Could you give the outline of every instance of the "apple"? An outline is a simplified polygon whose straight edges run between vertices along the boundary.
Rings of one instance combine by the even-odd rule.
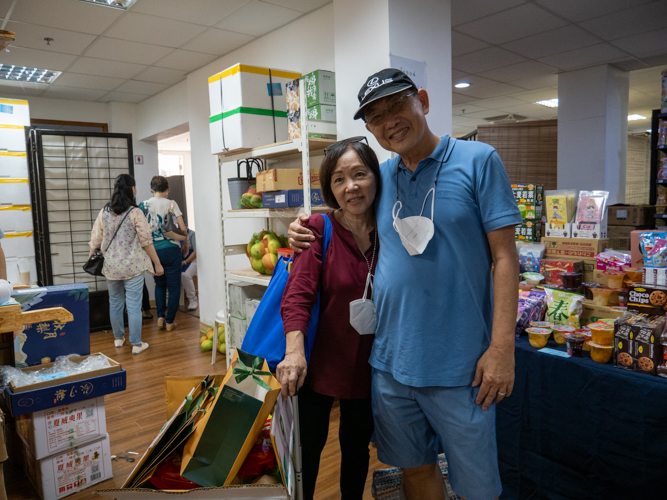
[[[262,261],[263,264],[266,269],[271,271],[274,269],[278,259],[277,260],[277,255],[273,253],[268,253],[263,256]]]
[[[263,264],[262,259],[252,259],[251,261],[253,270],[254,270],[259,273],[266,274],[266,270]]]
[[[261,242],[257,241],[250,249],[250,255],[253,259],[257,259],[261,258],[262,255],[261,250]]]

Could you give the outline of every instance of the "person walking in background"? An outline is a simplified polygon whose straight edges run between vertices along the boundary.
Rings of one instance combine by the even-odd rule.
[[[188,306],[188,310],[196,310],[198,307],[198,302],[195,290],[193,277],[197,275],[196,246],[195,231],[188,229],[187,241],[188,243],[189,251],[182,263],[181,283],[189,303]]]
[[[138,354],[150,346],[141,339],[142,318],[141,309],[142,292],[144,284],[143,271],[154,272],[156,277],[163,275],[164,271],[154,247],[147,221],[142,212],[137,209],[135,201],[136,187],[134,178],[128,174],[120,174],[115,180],[111,201],[99,213],[91,232],[89,258],[98,249],[102,249],[105,258],[102,272],[108,282],[110,317],[116,347],[121,348],[125,342],[123,310],[127,307],[129,330],[129,336],[133,354]]]
[[[182,255],[187,255],[189,250],[187,239],[183,241],[182,248],[179,241],[168,238],[163,232],[163,227],[166,216],[170,211],[176,216],[179,228],[183,231],[187,230],[182,217],[182,213],[176,202],[168,199],[169,193],[169,184],[167,178],[160,176],[154,176],[151,181],[151,190],[153,197],[140,203],[139,207],[145,215],[151,232],[154,246],[160,261],[164,269],[164,274],[155,277],[155,297],[159,328],[171,331],[176,328],[175,318],[180,298]]]

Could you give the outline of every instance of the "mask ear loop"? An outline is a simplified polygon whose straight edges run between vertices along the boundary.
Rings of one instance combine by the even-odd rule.
[[[372,297],[373,287],[372,275],[369,271],[367,278],[364,291],[363,300],[366,300],[367,298],[369,283],[370,285],[371,291],[371,295]]]
[[[431,220],[433,220],[434,203],[435,193],[435,186],[430,189],[425,198],[423,204],[422,209],[420,213],[420,218],[423,214],[423,213],[427,199],[431,193],[433,194],[432,199],[431,216]]]

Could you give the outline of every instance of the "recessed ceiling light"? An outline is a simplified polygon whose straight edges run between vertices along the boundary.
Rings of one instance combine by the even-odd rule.
[[[630,114],[632,115],[628,115],[628,121],[631,121],[647,119],[645,118],[647,117],[639,114]]]
[[[557,108],[559,104],[559,102],[558,98],[553,98],[555,99],[551,99],[538,101],[534,104],[537,104],[551,108]]]
[[[652,133],[652,129],[647,129],[646,132],[651,133]]]
[[[137,0],[79,0],[84,2],[102,6],[115,8],[119,9],[126,10]]]
[[[455,87],[458,88],[466,88],[470,86],[470,83],[466,82],[462,82],[455,84]]]
[[[51,84],[62,72],[30,67],[0,64],[0,80],[17,81],[46,84]]]

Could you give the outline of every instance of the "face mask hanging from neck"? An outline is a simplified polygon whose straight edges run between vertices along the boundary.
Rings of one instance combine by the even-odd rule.
[[[402,219],[398,217],[403,204],[398,199],[392,208],[393,226],[400,238],[402,244],[411,256],[419,255],[423,253],[434,234],[433,216],[435,192],[435,186],[428,191],[423,203],[422,209],[419,216],[406,217]],[[431,219],[422,215],[428,198],[432,193]]]
[[[369,285],[372,291],[372,275],[369,273],[367,277],[363,298],[350,302],[350,325],[361,335],[367,335],[375,333],[377,325],[377,315],[375,305],[371,299],[367,299]]]

